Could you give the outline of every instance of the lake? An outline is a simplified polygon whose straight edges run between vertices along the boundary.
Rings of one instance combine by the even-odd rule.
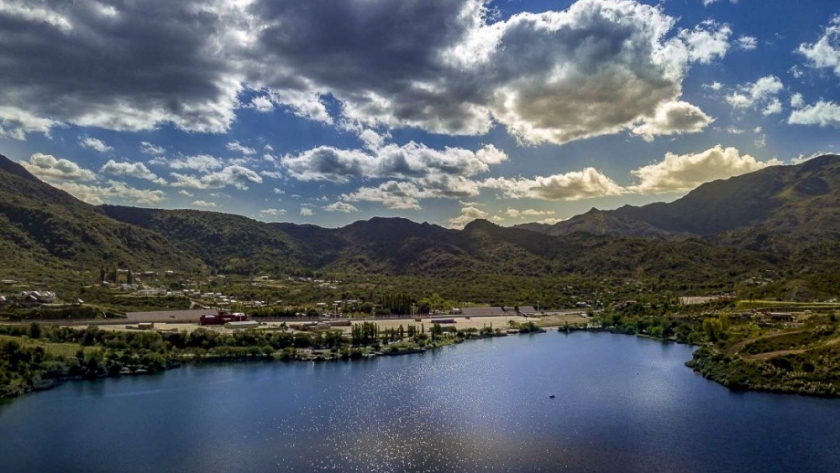
[[[622,335],[578,332],[570,335],[553,332],[465,342],[424,354],[346,362],[312,363],[245,363],[183,367],[158,375],[66,383],[51,391],[29,395],[0,405],[0,470],[7,473],[46,472],[280,472],[284,471],[395,472],[713,472],[836,472],[840,470],[840,400],[759,393],[734,393],[697,375],[683,365],[692,353],[691,347]]]

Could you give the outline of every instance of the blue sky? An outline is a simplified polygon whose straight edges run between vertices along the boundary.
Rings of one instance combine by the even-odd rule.
[[[92,204],[108,203],[163,208],[192,208],[242,214],[262,221],[288,221],[333,227],[376,216],[397,216],[458,228],[477,217],[507,225],[536,221],[552,223],[596,207],[602,209],[676,199],[699,184],[837,150],[840,122],[840,5],[833,1],[753,0],[581,0],[577,1],[479,0],[183,0],[110,1],[0,0],[0,63],[0,151],[44,180]]]

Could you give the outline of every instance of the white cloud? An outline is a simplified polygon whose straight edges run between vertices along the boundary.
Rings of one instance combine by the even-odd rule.
[[[704,64],[708,64],[716,59],[723,58],[729,50],[729,38],[732,32],[731,28],[725,24],[722,25],[710,20],[708,20],[690,30],[681,30],[680,37],[685,43],[687,47],[688,55],[690,61]]]
[[[54,183],[55,186],[88,203],[94,205],[99,205],[107,202],[112,203],[144,204],[147,205],[154,204],[166,200],[167,196],[165,192],[158,190],[137,189],[122,182],[114,181],[108,181],[106,185],[102,186],[81,184],[76,182],[68,182],[64,182]]]
[[[0,4],[0,13],[15,19],[37,22],[42,22],[65,32],[71,31],[73,27],[69,18],[57,12],[51,10],[41,5],[28,5],[24,3],[9,2]]]
[[[332,212],[341,212],[345,213],[358,212],[358,209],[354,206],[350,204],[343,202],[336,202],[323,207],[322,207],[325,211]]]
[[[149,142],[141,142],[140,150],[143,154],[154,155],[161,155],[165,153],[165,149],[162,147],[153,144]]]
[[[22,141],[26,139],[26,134],[34,132],[41,133],[49,137],[52,128],[61,124],[51,119],[38,116],[23,108],[6,105],[0,105],[0,136]]]
[[[378,187],[363,187],[350,194],[344,194],[341,196],[343,200],[352,201],[359,201],[378,202],[383,204],[386,208],[407,210],[412,209],[420,209],[419,199],[431,196],[422,191],[414,183],[406,182],[389,181],[379,185]]]
[[[300,215],[305,217],[314,215],[314,211],[311,209],[306,207],[302,207],[300,210]]]
[[[102,141],[95,138],[87,137],[80,140],[80,145],[86,148],[92,149],[101,153],[105,153],[114,149],[113,147],[109,146]]]
[[[465,227],[470,222],[477,219],[486,219],[489,214],[482,210],[471,206],[461,208],[461,213],[459,216],[449,219],[449,224],[450,228],[461,229]]]
[[[383,136],[383,135],[373,130],[366,128],[359,133],[359,139],[364,143],[366,148],[374,151],[379,148],[383,145],[388,135]]]
[[[285,156],[281,164],[295,178],[301,180],[326,180],[334,182],[346,182],[352,178],[385,178],[394,177],[419,179],[432,177],[438,174],[469,177],[481,173],[489,171],[489,166],[497,164],[507,159],[507,155],[492,145],[488,145],[475,152],[460,148],[446,148],[441,151],[413,142],[400,146],[393,144],[382,146],[370,152],[362,150],[347,150],[324,146],[308,150],[296,156]]]
[[[832,19],[822,35],[816,43],[804,43],[799,46],[797,52],[803,55],[808,61],[809,66],[815,68],[831,69],[840,78],[840,14]]]
[[[840,128],[840,105],[833,102],[827,102],[821,100],[814,104],[793,111],[788,120],[788,124],[809,125],[818,125],[822,127],[832,126],[830,127]]]
[[[113,160],[109,160],[100,170],[100,173],[117,176],[127,176],[156,182],[160,184],[165,184],[165,181],[149,170],[144,164],[139,162],[135,163],[121,162],[117,162]]]
[[[796,109],[800,108],[804,106],[804,98],[802,94],[800,93],[795,93],[791,96],[790,103],[791,107],[795,109]]]
[[[508,83],[500,85],[494,93],[493,115],[523,141],[533,143],[550,142],[559,144],[578,139],[610,134],[636,126],[647,118],[655,115],[662,104],[676,101],[680,95],[682,77],[691,62],[708,62],[726,54],[729,26],[705,23],[691,30],[682,30],[676,39],[665,40],[664,35],[673,25],[673,19],[661,14],[660,10],[631,2],[578,1],[565,13],[516,16],[509,21],[499,46],[505,51],[490,58],[522,71],[533,70],[526,63],[535,59],[550,61],[551,67],[532,77],[515,77]],[[534,53],[532,43],[552,49]],[[517,38],[515,44],[504,44],[508,36]],[[647,129],[654,132],[659,127],[651,126]]]
[[[172,169],[185,170],[183,169],[195,170],[202,173],[207,173],[212,170],[221,168],[223,165],[222,161],[210,155],[196,155],[194,156],[188,156],[169,161],[169,165]]]
[[[192,201],[192,205],[199,207],[211,208],[215,208],[218,206],[215,203],[202,200],[197,200],[193,202]]]
[[[321,98],[322,93],[318,91],[303,91],[291,89],[285,89],[281,91],[270,91],[268,98],[273,104],[285,107],[295,115],[315,121],[333,125],[334,121],[327,110],[324,102]]]
[[[732,106],[736,108],[741,108],[762,107],[762,113],[766,115],[782,112],[782,107],[781,103],[776,96],[784,89],[784,85],[777,76],[767,76],[761,78],[754,83],[750,83],[739,86],[739,92],[732,93],[726,97],[727,102]]]
[[[246,156],[250,156],[255,154],[256,150],[252,148],[243,145],[238,141],[234,141],[227,143],[226,148],[230,151],[237,152],[242,154]]]
[[[762,111],[762,114],[766,116],[769,115],[781,113],[783,109],[781,101],[777,98],[773,97],[770,101],[765,107]]]
[[[607,176],[590,167],[584,170],[548,176],[539,176],[532,179],[520,178],[490,178],[481,183],[482,187],[501,190],[504,197],[514,199],[527,198],[545,200],[563,200],[570,201],[607,196],[620,195],[626,191]]]
[[[666,154],[663,161],[633,170],[631,174],[638,178],[640,182],[636,185],[628,187],[629,191],[644,194],[654,194],[689,191],[704,183],[719,179],[723,179],[762,169],[768,166],[782,164],[780,160],[772,159],[765,162],[759,161],[749,155],[741,155],[737,149],[732,147],[724,149],[719,145],[708,150],[695,154],[678,155],[671,153]]]
[[[714,91],[718,91],[722,89],[724,85],[719,82],[715,81],[710,84],[703,84],[703,87],[706,88],[710,89]]]
[[[275,107],[273,102],[268,97],[264,96],[254,96],[248,106],[250,108],[252,108],[260,112],[266,113],[274,110]]]
[[[754,141],[754,145],[758,148],[762,148],[766,147],[767,141],[767,135],[763,131],[763,127],[756,127],[754,130],[755,136]]]
[[[181,190],[177,193],[179,194],[188,197],[192,197],[195,195],[185,190]]]
[[[53,156],[40,153],[36,153],[31,156],[29,161],[21,161],[20,164],[25,167],[28,171],[37,177],[52,183],[66,181],[91,181],[96,179],[96,175],[92,171],[82,168],[74,162],[64,159],[58,159]]]
[[[706,128],[714,120],[697,107],[687,102],[668,102],[658,107],[654,116],[638,126],[632,129],[632,133],[640,135],[647,141],[652,141],[655,136],[699,132]]]
[[[262,183],[263,179],[259,174],[249,169],[239,165],[232,165],[226,167],[220,171],[198,176],[193,176],[176,173],[170,173],[175,180],[172,185],[176,187],[182,187],[198,189],[216,189],[231,186],[241,190],[248,190],[248,183]]]
[[[555,214],[555,211],[542,211],[534,209],[529,209],[521,210],[509,208],[504,212],[508,217],[515,218],[521,218],[523,219],[529,217],[542,216],[546,216]]]
[[[742,50],[749,51],[757,49],[757,40],[755,37],[747,36],[740,36],[736,41],[737,46]]]
[[[269,208],[267,209],[263,209],[259,210],[259,214],[267,216],[278,217],[286,214],[286,210],[284,209],[273,208]]]

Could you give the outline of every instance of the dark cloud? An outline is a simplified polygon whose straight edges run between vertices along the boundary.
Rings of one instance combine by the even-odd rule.
[[[0,78],[0,102],[9,107],[27,110],[35,115],[56,120],[122,130],[148,129],[168,119],[187,130],[216,131],[226,129],[233,117],[230,101],[235,102],[238,82],[230,78],[231,65],[213,49],[222,27],[222,16],[188,1],[151,0],[140,2],[121,0],[99,3],[94,1],[72,2],[61,0],[12,1],[0,11],[0,62],[4,65]]]
[[[726,53],[730,29],[707,21],[693,30],[673,31],[674,21],[661,8],[632,1],[580,0],[564,12],[520,13],[500,22],[488,16],[487,0],[249,0],[115,1],[9,0],[0,6],[0,59],[5,68],[0,80],[0,134],[20,138],[26,131],[47,131],[56,124],[66,123],[122,130],[143,130],[169,122],[187,131],[224,132],[230,127],[239,106],[270,110],[280,105],[303,117],[334,124],[323,98],[328,95],[340,102],[340,123],[351,128],[367,125],[420,128],[437,133],[478,135],[500,123],[523,141],[561,143],[635,128],[653,119],[662,106],[679,100],[684,73],[691,62],[707,62]],[[239,104],[238,96],[248,88],[252,93],[247,104]],[[699,131],[695,120],[687,131]]]

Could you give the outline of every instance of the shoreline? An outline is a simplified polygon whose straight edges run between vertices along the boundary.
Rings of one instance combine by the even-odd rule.
[[[580,331],[595,332],[606,332],[617,335],[632,335],[654,341],[684,344],[700,348],[683,364],[695,373],[735,392],[760,392],[776,394],[794,394],[825,398],[840,398],[840,392],[830,383],[801,383],[797,385],[786,385],[782,383],[746,383],[733,380],[726,369],[738,362],[748,363],[742,360],[724,359],[707,346],[671,339],[656,338],[648,334],[631,334],[609,328],[598,328],[576,325],[538,327],[532,324],[529,329],[524,330],[495,328],[478,333],[468,333],[461,337],[452,336],[453,330],[447,331],[448,335],[436,339],[427,345],[416,345],[399,342],[380,344],[374,343],[329,349],[313,348],[289,348],[277,350],[270,354],[210,353],[199,355],[192,353],[173,354],[157,366],[127,367],[117,372],[100,373],[95,376],[73,375],[41,380],[21,391],[0,396],[0,402],[31,393],[50,390],[67,381],[83,381],[154,374],[178,368],[188,364],[247,362],[302,362],[351,361],[366,360],[379,356],[397,356],[417,354],[470,340],[502,337],[532,333],[556,332],[566,334]],[[409,319],[401,319],[394,322],[409,322]]]

